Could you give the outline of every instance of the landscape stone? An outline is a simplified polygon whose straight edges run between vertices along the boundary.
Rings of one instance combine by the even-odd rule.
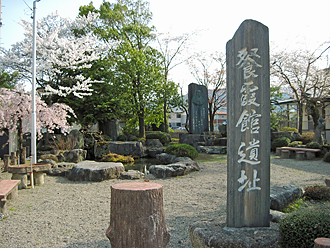
[[[161,163],[166,164],[174,163],[176,158],[176,156],[174,155],[169,154],[165,153],[161,153],[161,154],[156,155],[156,157]]]
[[[126,142],[118,141],[109,141],[107,142],[97,142],[94,147],[94,154],[95,158],[100,159],[101,159],[103,155],[106,155],[110,153],[114,153],[120,155],[138,157],[142,157],[146,156],[145,149],[140,141],[124,141]]]
[[[171,177],[172,175],[175,171],[174,169],[169,167],[170,166],[164,165],[153,165],[149,167],[149,173],[153,174],[156,178],[163,178],[163,179],[167,177]]]
[[[67,176],[69,180],[74,181],[101,181],[109,179],[113,179],[118,178],[123,171],[124,171],[124,167],[122,163],[104,162],[86,161],[82,161],[73,166],[73,167],[70,171]]]
[[[151,147],[153,148],[148,148],[146,149],[146,153],[149,157],[154,158],[156,158],[157,155],[165,152],[165,149],[163,147],[157,148],[155,148]]]
[[[196,222],[189,226],[189,237],[193,247],[196,248],[223,248],[228,247],[251,248],[253,247],[258,248],[279,248],[279,242],[280,238],[279,233],[279,224],[271,222],[269,227],[241,228],[230,228],[226,227],[226,222],[224,217],[219,219],[200,221]]]
[[[163,147],[163,144],[158,140],[160,139],[149,139],[145,140],[147,141],[147,146],[153,147],[155,148],[159,148]]]
[[[127,179],[129,180],[140,179],[144,177],[144,173],[141,172],[136,170],[128,170],[127,172],[125,171],[121,173],[119,179]]]
[[[270,209],[275,210],[281,211],[288,206],[303,196],[304,190],[300,187],[293,185],[290,185],[286,186],[282,186],[284,187],[276,186],[271,186],[270,193],[271,191],[270,198]]]
[[[63,155],[65,159],[64,161],[68,162],[72,162],[77,163],[85,160],[86,159],[87,151],[82,149],[74,149],[70,151],[65,151],[63,154]]]
[[[279,223],[279,221],[285,217],[286,215],[287,217],[287,213],[284,213],[280,211],[274,210],[270,210],[271,220],[273,222]]]
[[[190,173],[195,171],[199,171],[201,169],[198,165],[196,161],[194,161],[189,158],[180,157],[174,159],[175,163],[170,164],[166,165],[153,165],[149,167],[149,171],[151,175],[152,173],[156,178],[160,178],[173,177],[186,175]]]
[[[61,176],[65,177],[68,172],[71,169],[69,168],[62,167],[60,168],[51,168],[50,170],[46,171],[46,174],[50,176]]]
[[[329,187],[330,187],[330,178],[326,178],[325,181],[326,186]]]
[[[53,166],[57,163],[53,160],[51,159],[47,159],[41,160],[42,159],[38,160],[38,163],[51,164]]]
[[[84,149],[84,138],[83,133],[76,129],[74,129],[70,131],[70,133],[65,137],[69,140],[72,141],[74,145],[73,149]]]
[[[227,151],[226,147],[214,146],[198,146],[197,148],[196,146],[196,151],[197,149],[198,153],[215,154],[226,154],[226,149]]]

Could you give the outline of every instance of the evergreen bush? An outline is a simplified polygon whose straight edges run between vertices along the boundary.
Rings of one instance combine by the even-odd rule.
[[[290,143],[289,142],[288,147],[297,147],[303,144],[302,143],[301,141],[300,141],[294,141]]]
[[[304,145],[309,143],[313,141],[315,134],[311,132],[305,132],[307,133],[303,133],[301,136],[301,141],[302,141]]]
[[[315,142],[311,142],[307,144],[306,143],[306,148],[315,149],[321,149],[321,145],[319,143]]]
[[[276,150],[276,147],[284,147],[288,146],[290,142],[291,142],[289,138],[285,137],[281,137],[276,139],[272,142],[271,147],[271,149],[274,150]]]
[[[306,200],[326,201],[330,201],[330,187],[329,187],[322,185],[315,185],[313,186],[308,186],[305,188],[305,192],[304,195]],[[330,217],[330,211],[329,213],[329,219]]]
[[[298,133],[298,129],[290,127],[283,127],[279,130],[282,132],[293,132]]]
[[[153,133],[149,133],[146,135],[146,139],[157,139],[164,145],[168,145],[171,141],[171,137],[168,133],[160,132],[151,132]]]
[[[282,248],[309,248],[314,247],[314,239],[321,237],[330,238],[330,210],[324,207],[325,208],[302,208],[289,214],[284,218],[280,222],[280,242]]]
[[[175,144],[171,145],[166,148],[166,153],[173,155],[174,155],[177,157],[188,157],[192,159],[194,159],[198,157],[198,153],[196,149],[192,146],[187,144],[182,144],[178,143],[180,144]]]

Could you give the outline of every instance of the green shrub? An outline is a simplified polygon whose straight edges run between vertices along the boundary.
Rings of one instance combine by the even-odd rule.
[[[168,145],[171,141],[171,137],[168,133],[160,132],[152,132],[154,133],[149,133],[146,135],[146,139],[157,139],[164,145]]]
[[[119,141],[126,141],[127,137],[125,134],[120,134],[117,139]]]
[[[298,133],[298,129],[290,127],[283,127],[279,130],[282,132],[293,132]]]
[[[305,192],[304,195],[306,200],[326,201],[330,201],[330,187],[329,187],[322,185],[315,185],[313,186],[308,186],[305,188]],[[329,217],[330,219],[330,216]]]
[[[114,162],[129,163],[133,163],[134,161],[134,159],[130,156],[119,155],[114,153],[110,153],[106,155],[103,155],[101,161],[104,162]]]
[[[302,208],[290,213],[284,218],[280,222],[280,239],[281,247],[286,248],[307,248],[314,247],[314,239],[321,237],[330,238],[330,213],[329,209]]]
[[[294,141],[290,143],[289,142],[288,147],[296,147],[302,145],[302,142],[300,141]]]
[[[285,137],[281,137],[276,139],[272,142],[271,146],[272,150],[276,150],[276,147],[284,147],[288,146],[290,142],[291,142],[289,138]]]
[[[194,159],[198,157],[198,153],[196,149],[192,146],[187,144],[175,144],[168,146],[166,149],[166,153],[174,155],[177,157],[189,157],[192,159]]]
[[[301,141],[304,143],[302,144],[307,144],[313,141],[314,137],[315,134],[311,132],[305,132],[307,133],[303,133],[301,136]]]
[[[293,203],[288,206],[281,211],[285,213],[290,213],[297,210],[303,206],[304,206],[305,202],[305,198],[301,198],[297,200]]]
[[[321,149],[322,146],[318,143],[316,142],[311,142],[307,144],[306,143],[306,148],[315,149]]]
[[[330,162],[330,152],[327,152],[324,157],[323,160],[326,162]]]

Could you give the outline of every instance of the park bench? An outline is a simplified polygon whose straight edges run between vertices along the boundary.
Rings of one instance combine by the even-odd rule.
[[[5,206],[7,201],[8,200],[17,198],[18,194],[18,185],[19,185],[21,181],[19,180],[4,180],[0,181],[0,212],[4,214],[6,210]]]
[[[310,160],[315,158],[316,156],[314,155],[322,150],[318,149],[304,148],[292,147],[277,147],[276,150],[276,155],[278,155],[285,159],[291,158],[295,158],[298,160],[303,160],[305,159]]]

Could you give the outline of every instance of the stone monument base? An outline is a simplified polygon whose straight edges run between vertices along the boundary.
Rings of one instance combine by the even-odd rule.
[[[218,219],[206,221],[200,221],[196,222],[189,227],[189,235],[191,243],[194,248],[205,248],[209,247],[216,248],[229,247],[252,248],[279,248],[279,224],[271,222],[269,227],[247,228],[227,228],[226,223],[224,217],[223,219]]]

